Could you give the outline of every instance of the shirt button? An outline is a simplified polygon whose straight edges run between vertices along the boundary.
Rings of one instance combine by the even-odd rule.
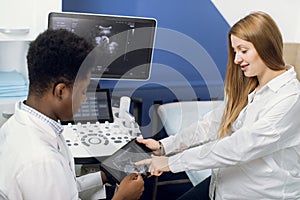
[[[240,120],[238,120],[236,124],[237,129],[238,128],[241,128],[242,124],[242,121]]]

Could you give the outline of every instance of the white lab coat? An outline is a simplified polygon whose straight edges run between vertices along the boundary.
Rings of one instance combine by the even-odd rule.
[[[237,119],[232,126],[233,134],[220,140],[216,139],[222,113],[222,108],[220,107],[206,115],[203,121],[194,124],[183,131],[165,139],[161,140],[167,154],[198,144],[198,146],[188,149],[169,158],[169,166],[172,172],[176,172],[195,169],[199,170],[204,169],[213,169],[211,185],[211,191],[215,191],[215,199],[239,200],[244,199],[252,200],[257,199],[300,199],[300,123],[299,119],[300,109],[300,85],[293,68],[272,80],[260,90],[249,94],[248,99],[248,105],[242,110]],[[206,143],[201,145],[198,143]]]
[[[79,199],[78,192],[98,186],[103,185],[99,171],[76,179],[73,159],[62,135],[58,136],[48,124],[27,112],[20,109],[20,101],[16,105],[15,113],[2,127],[0,133],[0,190],[11,200],[71,200],[75,200]]]

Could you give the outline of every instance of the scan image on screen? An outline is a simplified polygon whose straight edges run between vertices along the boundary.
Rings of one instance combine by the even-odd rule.
[[[142,144],[138,143],[135,139],[133,139],[112,155],[106,159],[101,162],[101,166],[102,168],[105,172],[110,174],[118,183],[121,182],[123,178],[127,175],[131,173],[139,173],[143,175],[146,175],[148,171],[148,165],[143,165],[137,166],[133,163],[149,158],[152,153],[151,149],[146,148],[144,144]]]
[[[151,18],[145,18],[121,16],[75,13],[49,13],[48,27],[52,29],[65,29],[85,38],[95,46],[96,52],[100,52],[97,54],[97,60],[92,72],[92,78],[115,79],[134,79],[145,80],[149,79],[151,68],[154,40],[156,28],[156,20]]]
[[[136,154],[135,156],[131,156],[135,154],[131,152],[134,152],[132,147],[129,148],[123,151],[112,160],[112,162],[115,168],[126,173],[127,174],[139,172],[137,173],[143,173],[147,172],[147,168],[148,169],[146,165],[136,166],[135,167],[135,162],[139,161],[142,159],[144,159],[144,156],[139,155],[141,154]]]

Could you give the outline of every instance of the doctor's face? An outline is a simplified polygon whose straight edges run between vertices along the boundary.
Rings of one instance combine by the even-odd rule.
[[[245,40],[243,40],[233,35],[231,35],[231,44],[235,54],[234,61],[235,64],[239,65],[241,69],[244,73],[244,75],[248,77],[261,76],[266,72],[267,68],[267,67],[262,60],[256,50],[253,44],[252,43]]]
[[[86,97],[87,89],[87,88],[90,82],[90,76],[87,76],[89,77],[83,80],[80,80],[75,83],[74,83],[72,95],[72,107],[73,115],[75,115],[78,111],[82,103],[86,101],[87,95]]]
[[[59,101],[59,105],[58,105],[56,110],[58,117],[61,121],[66,121],[71,120],[73,119],[73,115],[78,111],[81,105],[86,99],[86,93],[90,80],[89,76],[88,78],[80,80],[78,80],[73,84],[74,85],[69,87],[65,85],[61,90],[61,94],[62,94]]]

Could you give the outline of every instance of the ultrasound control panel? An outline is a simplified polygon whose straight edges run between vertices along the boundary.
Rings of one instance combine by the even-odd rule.
[[[140,129],[134,118],[130,113],[126,112],[123,118],[119,118],[119,108],[112,107],[114,119],[115,120],[111,123],[107,121],[103,123],[97,122],[90,123],[92,122],[70,124],[64,125],[64,130],[63,135],[67,144],[75,158],[81,158],[96,157],[109,156],[126,144],[132,139],[137,137],[141,135]]]

